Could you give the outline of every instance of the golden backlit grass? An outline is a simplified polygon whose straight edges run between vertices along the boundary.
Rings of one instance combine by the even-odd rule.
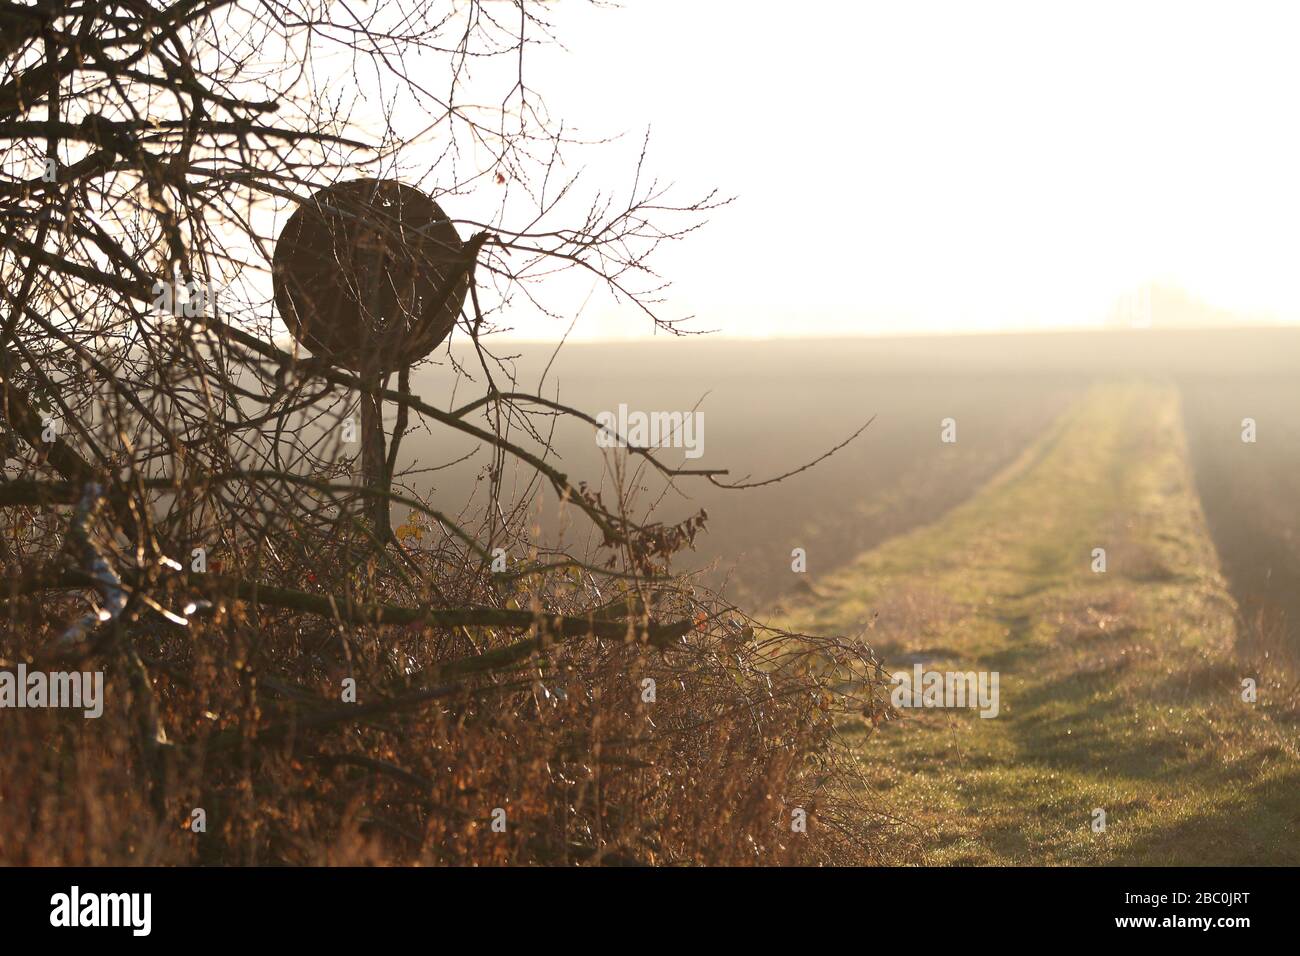
[[[816,596],[784,614],[781,624],[815,633],[864,633],[890,669],[999,671],[1002,708],[995,719],[981,719],[975,711],[909,709],[874,733],[856,728],[860,761],[885,804],[911,824],[912,839],[900,844],[897,860],[930,864],[1300,864],[1300,720],[1293,677],[1239,656],[1236,607],[1223,581],[1189,472],[1176,390],[1155,385],[1115,383],[1094,388],[998,479],[938,522],[887,542],[816,586]],[[1106,548],[1106,573],[1092,571],[1092,549]],[[1242,701],[1242,680],[1258,681],[1258,701]],[[1108,815],[1104,833],[1091,828],[1097,808]]]

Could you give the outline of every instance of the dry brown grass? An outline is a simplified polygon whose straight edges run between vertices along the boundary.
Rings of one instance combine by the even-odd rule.
[[[438,678],[440,664],[469,660],[520,639],[520,632],[419,627],[344,627],[323,618],[221,599],[215,615],[181,630],[154,619],[129,625],[113,649],[79,667],[106,669],[107,705],[103,718],[86,720],[79,711],[7,711],[0,723],[0,862],[7,864],[743,864],[868,862],[888,834],[869,806],[845,803],[846,776],[856,772],[839,743],[837,727],[871,709],[876,686],[858,684],[852,697],[831,690],[850,671],[859,675],[873,663],[867,648],[756,630],[736,610],[693,592],[686,581],[667,579],[653,590],[653,617],[699,622],[685,637],[651,644],[634,620],[625,640],[569,638],[512,666],[455,679]],[[19,596],[7,603],[0,655],[6,665],[44,657],[57,630],[81,610],[81,597]],[[598,585],[590,573],[533,575],[499,595],[500,604],[571,612],[594,605]],[[128,681],[129,645],[149,674],[148,691]],[[343,585],[342,571],[329,575],[317,554],[316,585]],[[190,813],[197,806],[207,811],[207,833],[189,832]],[[340,702],[343,677],[357,679],[357,703]],[[808,811],[808,833],[791,832],[792,810]],[[376,596],[392,601],[413,597],[386,583]],[[438,559],[417,550],[411,554],[431,572]],[[505,810],[505,833],[490,826],[496,808]],[[646,679],[655,681],[654,702],[643,700]],[[152,744],[159,729],[168,743]]]

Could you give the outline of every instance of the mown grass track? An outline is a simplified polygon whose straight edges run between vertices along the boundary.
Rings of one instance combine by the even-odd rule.
[[[781,623],[817,632],[864,632],[891,670],[999,671],[1000,711],[986,720],[972,710],[912,709],[876,730],[848,728],[884,805],[911,824],[912,839],[898,851],[898,861],[934,864],[1300,864],[1300,714],[1287,679],[1238,656],[1235,605],[1224,582],[1190,474],[1177,391],[1159,385],[1117,383],[1096,386],[1015,463],[979,493],[937,522],[887,542],[816,584],[815,596],[787,611]],[[1242,679],[1258,681],[1257,702],[1242,701]],[[1107,570],[1093,572],[1092,551],[1106,548]],[[1091,827],[1097,808],[1107,813],[1104,833]]]

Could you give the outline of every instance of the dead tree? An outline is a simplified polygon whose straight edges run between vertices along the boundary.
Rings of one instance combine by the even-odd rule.
[[[483,688],[465,681],[490,674],[495,694],[528,694],[518,669],[569,643],[617,641],[664,649],[713,638],[735,612],[698,601],[667,565],[704,525],[699,514],[668,526],[639,524],[514,435],[539,439],[550,416],[591,417],[519,388],[492,352],[492,332],[514,306],[561,311],[545,295],[556,270],[583,270],[665,332],[681,330],[655,310],[654,249],[697,228],[718,199],[674,203],[639,164],[623,197],[588,192],[562,159],[575,145],[546,116],[523,71],[529,46],[550,39],[549,4],[379,2],[366,11],[324,0],[0,0],[0,413],[5,461],[0,491],[0,556],[10,582],[6,614],[47,614],[67,640],[28,647],[33,661],[117,660],[132,677],[132,710],[159,808],[177,785],[170,749],[194,734],[166,724],[185,687],[199,686],[202,646],[169,644],[178,632],[208,633],[229,652],[210,663],[230,680],[203,692],[228,702],[201,751],[209,755],[283,744],[289,729],[356,724]],[[417,425],[473,438],[491,455],[489,506],[467,524],[452,506],[398,488],[393,476],[403,435]],[[523,533],[498,487],[506,461],[515,460],[597,532],[600,555],[540,554],[490,574],[493,551]],[[337,243],[314,266],[275,270],[311,249],[310,230],[391,192],[447,210],[420,261],[411,260],[403,216],[363,215],[348,248],[384,264],[344,268]],[[470,399],[445,409],[411,392],[409,370],[448,338],[468,341],[475,366],[461,367]],[[368,672],[373,699],[361,709],[328,707],[311,688],[325,679],[315,634],[349,673]],[[392,534],[387,515],[394,502],[424,517],[433,540],[416,554]],[[334,326],[324,314],[342,287],[377,326]],[[360,481],[338,431],[359,405],[364,441]],[[478,189],[506,194],[489,218],[457,217]],[[631,451],[671,479],[717,479],[718,471],[671,469],[645,448]],[[429,637],[397,665],[394,627]],[[752,672],[782,673],[773,660],[752,658]],[[382,403],[397,410],[393,432],[382,429]],[[79,626],[87,600],[103,610]],[[160,673],[177,682],[158,701]],[[349,75],[342,92],[328,77]]]

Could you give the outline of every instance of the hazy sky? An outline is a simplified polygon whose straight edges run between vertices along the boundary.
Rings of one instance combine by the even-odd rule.
[[[696,326],[734,335],[887,333],[1079,326],[1103,323],[1118,300],[1152,281],[1257,319],[1300,319],[1300,56],[1300,4],[1235,2],[837,2],[769,3],[710,0],[628,0],[620,10],[561,3],[553,19],[566,47],[533,54],[531,80],[569,127],[591,135],[627,132],[630,140],[590,166],[587,177],[621,179],[647,125],[651,131],[651,171],[680,185],[684,199],[715,185],[738,198],[706,228],[661,256],[659,266],[674,283],[664,313],[698,315]],[[574,336],[645,335],[649,323],[600,299],[590,304]],[[557,322],[516,313],[513,324],[527,337],[555,337]]]

